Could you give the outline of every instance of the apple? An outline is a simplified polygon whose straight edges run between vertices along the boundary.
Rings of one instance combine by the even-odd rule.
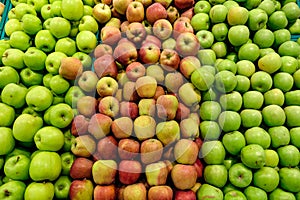
[[[14,68],[15,69],[23,69],[25,66],[23,59],[24,53],[23,51],[18,49],[13,48],[9,48],[5,50],[2,55],[2,61],[3,65],[8,66],[10,66]]]
[[[280,126],[284,124],[286,120],[286,116],[284,111],[280,106],[276,105],[269,105],[265,107],[264,107],[262,111],[263,121],[264,121],[266,125],[271,126]]]
[[[221,112],[218,118],[218,122],[223,131],[228,132],[235,131],[239,129],[241,124],[241,118],[238,112],[234,111],[233,111],[228,110]]]
[[[36,145],[39,150],[56,151],[60,150],[63,147],[64,143],[64,136],[63,132],[59,129],[55,127],[49,126],[45,126],[37,131],[34,137],[34,141]]]
[[[284,145],[286,146],[279,147],[277,150],[279,158],[279,164],[283,167],[293,167],[298,165],[299,161],[299,156],[293,156],[299,154],[299,150],[295,146],[291,145]]]
[[[0,75],[1,79],[0,84],[0,88],[3,89],[7,84],[12,83],[18,83],[20,79],[20,77],[17,71],[13,67],[7,66],[3,66],[1,67],[0,68]]]
[[[158,195],[161,198],[168,200],[174,199],[173,198],[173,189],[172,191],[171,187],[167,186],[152,186],[154,187],[150,187],[150,188],[147,195],[148,199],[151,200],[157,199]]]
[[[166,146],[166,145],[171,144],[179,140],[180,138],[180,128],[178,123],[174,120],[169,120],[171,121],[160,122],[157,124],[156,129],[156,135],[159,140]]]
[[[88,130],[96,139],[100,139],[107,135],[110,131],[111,123],[112,125],[112,119],[109,117],[105,115],[100,113],[95,113],[91,118],[89,122]]]
[[[29,174],[30,158],[24,155],[16,155],[11,157],[6,160],[4,165],[3,168],[5,176],[14,180],[21,180],[23,181],[28,179],[29,178]]]
[[[205,198],[208,196],[210,196],[217,199],[223,199],[224,195],[221,189],[218,188],[209,184],[206,183],[202,185],[197,192],[197,197],[198,199]]]
[[[127,117],[120,117],[113,120],[111,126],[111,130],[115,137],[119,139],[130,137],[132,133],[133,127],[133,122],[131,118]]]
[[[81,75],[78,80],[78,85],[83,91],[87,92],[91,92],[95,91],[98,80],[99,80],[97,74],[93,71],[91,71],[87,70],[89,71],[84,71]]]
[[[144,115],[140,116],[138,116],[134,121],[133,123],[134,127],[135,136],[141,141],[145,140],[154,136],[155,134],[155,130],[156,124],[155,119],[150,116]]]
[[[238,155],[243,147],[246,145],[246,141],[244,136],[241,132],[237,131],[233,131],[225,134],[222,139],[222,142],[225,148],[230,154],[234,155]]]
[[[87,199],[91,199],[93,198],[94,186],[92,181],[88,179],[85,179],[81,180],[74,180],[72,181],[70,186],[69,195],[70,199],[78,199],[82,198]]]
[[[261,112],[255,109],[243,109],[240,114],[241,116],[242,126],[245,127],[249,128],[254,127],[260,126],[260,125],[262,121],[262,116]]]
[[[52,182],[31,182],[26,188],[25,192],[24,193],[24,199],[36,198],[45,199],[50,199],[54,198],[55,194],[55,191],[54,186]]]
[[[113,45],[118,42],[121,38],[121,32],[119,28],[118,27],[110,26],[107,25],[103,27],[100,32],[101,42],[102,40],[103,44]]]
[[[228,24],[232,26],[237,25],[241,25],[246,24],[246,23],[248,19],[248,12],[247,8],[239,6],[235,7],[233,7],[229,9],[228,8],[227,20]]]
[[[77,48],[81,51],[85,53],[90,53],[94,50],[97,45],[97,40],[96,36],[93,32],[86,30],[82,30],[84,31],[80,31],[76,36],[76,40],[75,38]],[[85,42],[88,41],[90,42]]]
[[[57,74],[59,73],[59,69],[61,64],[61,61],[62,59],[67,57],[67,55],[65,53],[61,52],[53,52],[49,53],[45,61],[45,66],[47,71],[52,74]]]
[[[245,138],[247,144],[257,144],[264,148],[265,149],[269,148],[271,143],[271,138],[268,132],[265,130],[259,127],[254,127],[247,129],[244,134]]]
[[[168,120],[171,120],[175,118],[177,109],[178,107],[178,101],[176,97],[172,95],[160,95],[156,101],[157,115],[160,118]]]
[[[94,190],[94,194],[93,195],[95,199],[99,199],[103,198],[108,199],[116,199],[117,191],[117,189],[115,185],[111,184],[112,185],[99,185],[95,186]]]
[[[97,33],[98,29],[98,24],[95,18],[90,15],[85,15],[81,18],[80,23],[78,26],[79,31],[87,30],[93,32],[93,33]]]
[[[14,121],[16,116],[16,112],[15,112],[14,108],[4,103],[0,103],[0,108],[2,111],[2,113],[0,115],[0,126],[3,127],[8,127],[12,125]]]
[[[144,19],[145,12],[144,11],[144,5],[140,2],[136,1],[138,2],[133,1],[128,4],[125,15],[126,15],[126,19],[130,22],[128,23],[137,22],[142,22]]]
[[[158,83],[162,83],[163,82],[165,78],[164,71],[160,65],[156,64],[152,64],[152,65],[147,66],[146,71],[146,75],[155,78]],[[157,89],[159,87],[158,85]]]
[[[290,168],[284,167],[279,170],[280,184],[281,188],[289,192],[299,192],[300,188],[296,185],[298,184],[294,185],[294,183],[299,179],[300,175],[299,170],[298,170],[295,168]]]
[[[52,181],[56,180],[59,176],[62,168],[61,163],[61,159],[58,153],[54,152],[42,151],[40,151],[33,157],[30,163],[29,170],[29,174],[31,179],[35,181],[42,181],[47,180]]]
[[[132,62],[137,61],[138,55],[138,53],[135,46],[132,42],[126,41],[128,42],[124,42],[118,43],[118,44],[115,48],[113,52],[113,55],[116,60],[117,61],[122,65],[126,66]]]
[[[230,43],[234,46],[240,46],[244,44],[248,41],[250,34],[250,32],[247,26],[245,25],[236,25],[231,27],[230,27],[228,31],[228,38]]]
[[[100,185],[105,184],[112,184],[115,179],[115,178],[117,171],[117,163],[113,160],[99,160],[95,161],[92,167],[92,173],[93,179],[95,183]]]
[[[176,188],[182,190],[190,189],[196,184],[197,174],[195,167],[192,165],[175,164],[171,171],[171,175],[172,181]],[[183,181],[182,177],[186,177],[185,178]],[[179,181],[180,180],[182,181]]]
[[[137,45],[142,43],[144,40],[147,34],[146,30],[143,24],[139,22],[133,22],[128,25],[126,33],[125,33],[128,40],[132,42]]]
[[[58,103],[60,104],[53,105],[48,108],[45,112],[44,116],[44,120],[49,124],[59,128],[64,128],[70,125],[73,119],[74,115],[72,108],[68,104],[64,103]]]
[[[285,101],[286,105],[299,105],[297,102],[298,98],[297,97],[299,94],[299,90],[295,90],[293,91],[289,91],[284,94]]]
[[[271,77],[267,72],[263,71],[257,71],[252,75],[250,79],[251,85],[251,87],[255,90],[262,92],[265,92],[272,88],[273,81]]]
[[[152,27],[153,34],[158,38],[162,40],[165,40],[169,38],[172,34],[173,28],[171,22],[170,22],[166,19],[159,19],[155,21]]]
[[[142,166],[139,161],[131,160],[122,160],[119,164],[118,168],[118,172],[119,180],[122,184],[129,185],[136,183],[140,176],[142,171]]]
[[[246,165],[246,166],[254,169],[258,169],[263,167],[265,163],[265,153],[263,147],[257,144],[249,144],[247,145],[241,149],[241,159],[242,163]],[[252,153],[255,152],[255,154]]]
[[[118,143],[114,137],[112,136],[106,136],[108,137],[101,138],[97,143],[97,156],[98,156],[102,159],[114,159],[114,161],[117,157],[117,149]],[[107,153],[108,152],[110,153]]]
[[[111,54],[112,56],[113,51],[111,46],[107,44],[101,43],[97,45],[94,51],[94,57],[97,58],[98,58],[105,54]]]
[[[74,116],[74,118],[72,122],[71,129],[71,131],[70,129],[72,135],[75,136],[82,135],[88,132],[88,123],[89,125],[88,117],[87,119],[84,115],[80,114],[77,114],[79,115]]]
[[[215,40],[218,41],[223,41],[227,38],[228,34],[228,25],[225,23],[217,23],[212,26],[211,31],[210,33],[213,34]],[[212,41],[214,41],[213,39]]]
[[[182,33],[188,32],[193,33],[194,33],[194,28],[191,23],[191,20],[189,18],[182,16],[181,16],[175,20],[173,24],[173,33],[172,35],[175,40],[176,40],[178,36]],[[204,14],[203,18],[204,19],[200,22],[207,23],[206,18],[205,19],[206,14]],[[202,26],[204,25],[200,24],[201,29],[205,29],[206,31],[205,27],[210,25],[205,24],[203,28]],[[197,18],[199,21],[201,18],[200,19]],[[200,15],[202,14],[197,14]],[[195,21],[194,19],[193,21]]]
[[[145,75],[146,71],[146,69],[143,64],[142,64],[139,62],[133,62],[129,64],[126,68],[126,74],[129,80],[134,81],[135,81],[139,78]]]
[[[197,54],[200,47],[200,44],[198,38],[192,33],[187,32],[179,34],[177,38],[176,39],[176,47],[175,47],[178,52],[183,56],[194,56]]]
[[[276,30],[283,29],[288,25],[288,20],[284,11],[280,10],[274,12],[269,16],[267,24],[270,29],[274,31]]]
[[[139,113],[138,109],[138,105],[134,102],[123,101],[121,102],[120,103],[120,115],[124,117],[128,117],[132,119],[138,118],[137,117]]]
[[[74,137],[76,138],[72,141],[71,148],[71,152],[76,156],[85,157],[89,157],[95,152],[96,148],[96,143],[93,137],[89,135],[80,135],[82,136]]]
[[[177,141],[174,147],[174,156],[177,162],[183,164],[193,164],[195,163],[198,156],[199,149],[198,148],[197,144],[191,140],[187,139],[179,139],[181,140]]]
[[[268,17],[267,13],[263,10],[259,8],[255,8],[251,10],[247,13],[249,14],[247,24],[250,30],[252,31],[256,31],[263,28],[266,25],[268,21]]]
[[[14,138],[19,141],[26,142],[33,142],[34,138],[34,136],[39,129],[43,126],[43,122],[42,118],[38,116],[34,116],[29,114],[20,114],[15,120],[13,124],[12,131]],[[23,133],[25,132],[26,134]]]
[[[147,139],[141,143],[140,148],[140,153],[141,161],[143,164],[147,164],[159,161],[161,159],[163,152],[163,145],[160,141],[156,139],[150,138],[151,139]]]
[[[61,176],[55,181],[54,186],[54,193],[56,198],[61,198],[59,199],[66,198],[69,196],[69,191],[71,183],[71,179],[67,176]]]
[[[122,138],[124,139],[120,139],[118,143],[118,154],[120,158],[120,159],[125,160],[131,160],[135,158],[139,155],[140,147],[140,146],[139,142],[133,139],[127,138]]]
[[[209,165],[204,168],[204,170],[203,175],[206,183],[210,184],[217,187],[222,187],[226,184],[227,180],[228,173],[226,167],[223,165]]]
[[[0,197],[3,199],[8,198],[17,199],[21,199],[25,196],[24,195],[26,188],[26,184],[21,181],[11,180],[13,181],[6,182],[8,183],[3,183],[0,187]]]
[[[169,5],[167,8],[167,18],[169,22],[174,23],[176,20],[177,19],[180,17],[180,14],[178,10],[175,6]]]
[[[142,183],[134,183],[136,184],[126,185],[123,191],[123,199],[126,200],[135,199],[146,200],[147,198],[147,190],[144,184]]]
[[[148,115],[154,117],[156,113],[156,101],[153,99],[141,99],[138,104],[139,115]]]
[[[83,3],[81,0],[69,1],[71,0],[62,0],[61,5],[61,13],[64,18],[71,21],[77,21],[81,19],[83,15],[84,8]],[[73,13],[76,12],[76,14]]]
[[[203,143],[202,146],[200,150],[200,157],[204,159],[205,163],[210,164],[222,164],[225,158],[225,149],[221,141],[207,141]]]
[[[117,92],[118,88],[118,84],[115,79],[114,79],[111,77],[103,77],[99,79],[96,86],[97,92],[101,97],[108,96],[112,96]]]
[[[90,179],[92,176],[92,171],[93,161],[90,160],[90,159],[83,157],[79,157],[75,159],[71,166],[70,171],[70,176],[74,179],[81,179],[85,178]]]
[[[165,7],[160,3],[156,2],[152,3],[154,4],[149,5],[146,9],[146,16],[145,14],[147,21],[151,24],[152,24],[159,19],[167,19],[167,11]]]
[[[129,81],[125,83],[122,90],[121,89],[122,97],[125,101],[129,101],[136,102],[139,98],[136,88],[136,82],[130,81]]]
[[[54,50],[56,42],[56,41],[55,37],[51,34],[50,30],[39,30],[35,36],[34,42],[36,47],[41,50],[47,53],[49,53]]]
[[[262,189],[266,192],[270,192],[274,190],[279,184],[280,179],[279,174],[274,168],[268,167],[263,167],[254,172],[253,177],[253,182],[254,186],[255,186]]]

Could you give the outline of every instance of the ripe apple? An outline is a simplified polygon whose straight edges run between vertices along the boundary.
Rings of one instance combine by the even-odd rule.
[[[141,143],[140,150],[140,154],[142,163],[147,164],[154,162],[156,162],[160,160],[162,156],[163,152],[163,145],[159,140],[155,139],[147,139]]]
[[[151,24],[155,24],[153,23],[159,19],[167,19],[167,12],[166,8],[160,3],[156,2],[146,8],[146,16],[145,14],[147,21]]]
[[[117,157],[117,149],[118,143],[114,137],[112,136],[106,136],[108,137],[101,138],[97,143],[97,156],[98,156],[102,159],[114,159],[114,161]]]
[[[152,27],[153,34],[158,38],[162,40],[165,40],[169,38],[172,34],[173,28],[171,23],[166,19],[159,19],[155,21]]]
[[[173,199],[173,191],[170,186],[152,186],[154,187],[150,187],[150,188],[147,195],[148,199],[151,200],[157,199],[157,197],[163,198],[164,199],[169,200]]]
[[[140,147],[140,146],[139,142],[133,139],[129,138],[122,138],[124,139],[120,139],[118,143],[118,154],[120,158],[120,159],[125,160],[131,160],[135,158],[139,155]]]
[[[113,160],[98,160],[93,164],[92,169],[92,173],[93,179],[95,183],[101,185],[105,184],[107,185],[113,183],[113,180],[114,182],[117,171],[117,163]]]
[[[88,130],[96,139],[100,139],[104,137],[110,132],[110,128],[112,123],[112,119],[109,117],[105,115],[100,113],[95,113],[91,118],[89,122]]]
[[[103,44],[113,45],[118,42],[121,38],[121,32],[119,28],[118,27],[110,26],[107,25],[102,28],[100,32],[101,42],[102,40]]]
[[[144,6],[141,2],[135,1],[133,1],[128,4],[125,15],[126,15],[126,19],[130,22],[128,23],[137,22],[142,22],[144,19],[145,12],[144,11]]]
[[[70,186],[69,195],[70,198],[73,199],[79,198],[92,199],[93,195],[94,187],[92,181],[88,179],[85,179],[81,180],[73,180]]]
[[[24,194],[26,189],[26,185],[25,183],[21,181],[12,180],[6,183],[3,183],[0,187],[0,197],[4,199],[5,198],[21,199],[24,198]]]
[[[176,188],[181,190],[190,189],[195,185],[197,177],[197,173],[195,167],[192,165],[175,164],[171,171],[171,177],[174,184]],[[183,181],[182,177],[186,177]],[[182,181],[179,181],[180,180]]]
[[[100,199],[102,198],[109,199],[116,199],[116,197],[117,189],[115,185],[111,184],[112,185],[99,185],[95,186],[94,191],[94,195],[92,196],[96,199]]]
[[[76,137],[72,142],[71,148],[71,152],[76,156],[81,157],[89,157],[95,152],[96,148],[96,144],[93,137],[89,135],[83,135]]]
[[[118,84],[115,79],[114,79],[111,77],[103,77],[99,79],[96,86],[97,92],[101,97],[108,96],[112,96],[117,92],[118,88]]]
[[[77,157],[72,164],[70,171],[70,176],[74,179],[81,179],[86,178],[88,179],[92,177],[92,171],[93,161],[90,160],[90,159],[82,157]]]

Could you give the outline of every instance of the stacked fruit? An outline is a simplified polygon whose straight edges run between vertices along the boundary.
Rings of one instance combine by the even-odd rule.
[[[300,72],[299,65],[300,44],[291,40],[291,34],[299,34],[300,10],[295,1],[233,1],[215,0],[207,1],[177,0],[104,0],[100,2],[91,0],[28,0],[24,1],[11,1],[14,7],[8,14],[5,32],[9,38],[0,42],[1,65],[0,70],[1,106],[0,120],[1,148],[0,167],[3,176],[0,191],[0,198],[27,199],[34,197],[41,199],[155,199],[159,198],[166,199],[299,199],[300,191],[299,150],[300,128],[299,78]],[[98,32],[101,44],[97,44]]]

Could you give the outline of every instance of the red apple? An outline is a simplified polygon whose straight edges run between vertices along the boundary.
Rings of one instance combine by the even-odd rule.
[[[159,19],[155,21],[153,25],[153,30],[152,30],[154,35],[158,38],[162,40],[162,41],[167,39],[168,38],[172,35],[173,28],[171,22],[170,22],[166,19]]]
[[[180,14],[178,10],[175,6],[169,6],[167,9],[167,19],[173,24],[176,20],[177,19],[180,17]]]
[[[96,109],[98,105],[98,102],[96,98],[91,96],[84,96],[80,98],[79,98],[77,102],[77,107],[78,113],[88,118],[95,114],[96,113]]]
[[[105,115],[100,113],[95,113],[91,118],[89,122],[88,130],[90,134],[94,136],[97,140],[102,138],[109,134],[110,132],[110,128],[112,123],[112,119],[109,117]]]
[[[120,115],[124,117],[128,117],[132,119],[134,119],[138,116],[139,112],[138,109],[138,105],[134,102],[133,102],[124,101],[120,102]]]
[[[182,17],[186,17],[190,19],[194,16],[194,7],[192,7],[184,11],[181,15]]]
[[[142,44],[146,43],[150,42],[148,43],[152,43],[155,44],[160,50],[161,48],[161,44],[162,46],[161,42],[162,41],[155,36],[151,34],[148,34]]]
[[[158,98],[156,102],[157,116],[161,119],[172,120],[175,118],[178,106],[178,102],[177,98],[173,95],[165,94],[167,95],[162,95],[159,97]]]
[[[176,113],[175,119],[180,122],[180,121],[189,117],[190,113],[190,109],[184,104],[179,102],[178,107]]]
[[[163,186],[155,186],[151,187],[148,191],[148,200],[172,200],[173,198],[173,191],[171,187],[166,185],[161,185]]]
[[[94,199],[97,200],[115,200],[117,196],[116,190],[116,186],[113,184],[109,185],[96,185],[94,189]]]
[[[112,55],[112,53],[113,51],[111,46],[107,44],[101,43],[97,45],[94,51],[94,56],[96,59],[104,55],[104,54],[108,54]]]
[[[73,120],[72,123],[71,127],[71,131],[72,135],[76,136],[86,134],[88,131],[88,126],[89,122],[88,117],[87,119],[84,115],[78,114],[80,115],[76,115]]]
[[[134,184],[128,185],[124,188],[123,195],[123,199],[126,200],[133,200],[131,199],[138,200],[146,200],[147,198],[147,190],[144,184],[142,183],[136,183]]]
[[[166,8],[161,4],[156,2],[152,4],[148,7],[147,6],[146,13],[146,18],[149,23],[152,24],[157,20],[160,19],[166,19],[167,17],[167,13]]]
[[[201,64],[199,60],[196,56],[187,56],[183,58],[182,58],[179,65],[179,69],[182,74],[185,78],[190,79],[191,74],[197,69],[201,67]]]
[[[88,179],[85,179],[81,180],[73,180],[70,186],[69,193],[69,198],[72,199],[91,199],[93,198],[93,194],[94,188],[92,181]]]
[[[176,20],[175,21],[173,24],[173,38],[176,39],[179,35],[181,33],[187,32],[194,33],[194,30],[190,22],[190,19],[186,17],[182,17],[182,16],[180,17]]]
[[[143,24],[139,22],[133,22],[128,25],[128,31],[127,29],[126,34],[127,38],[135,44],[139,44],[143,42],[147,34],[146,30]]]
[[[195,200],[197,199],[196,196],[195,192],[194,192],[191,190],[176,190],[175,193],[175,200]]]
[[[59,70],[59,74],[64,78],[70,80],[74,80],[81,75],[83,71],[83,67],[82,63],[78,58],[74,57],[67,57],[62,59],[61,60]]]
[[[176,49],[179,54],[184,57],[185,56],[196,56],[200,48],[200,43],[196,35],[192,33],[188,32],[184,32],[179,35],[178,36],[176,40]]]
[[[144,19],[144,6],[141,2],[137,1],[132,1],[134,2],[130,2],[126,10],[126,19],[130,22],[128,23],[135,22],[142,22]]]
[[[97,146],[97,150],[98,154],[101,158],[102,159],[114,159],[114,161],[117,157],[117,149],[118,143],[114,137],[112,136],[106,136],[98,141]]]
[[[83,178],[90,179],[92,176],[92,171],[93,161],[87,158],[83,157],[79,157],[75,159],[71,167],[70,172],[70,176],[74,179],[85,179]]]
[[[184,190],[191,189],[196,183],[197,177],[198,175],[196,170],[194,166],[193,165],[175,164],[171,172],[171,178],[173,183],[176,188],[180,190]]]
[[[137,92],[136,89],[136,82],[130,81],[129,81],[125,83],[122,90],[123,95],[123,99],[126,101],[131,101],[135,102],[138,101],[139,97]]]
[[[119,42],[115,49],[114,48],[113,55],[114,57],[121,65],[126,66],[131,63],[136,61],[138,57],[138,53],[136,48],[134,44],[131,42]]]
[[[153,138],[145,140],[141,144],[140,151],[141,155],[141,159],[142,163],[147,164],[154,162],[156,162],[160,160],[162,156],[163,152],[163,144],[158,140]]]
[[[162,53],[161,51],[159,62],[163,68],[167,71],[174,71],[178,69],[180,61],[180,58],[178,54],[175,50],[169,49],[163,49]]]
[[[120,29],[122,33],[126,33],[127,29],[128,31],[128,25],[131,23],[127,20],[126,20],[122,22],[120,26]]]
[[[143,43],[139,51],[139,57],[142,63],[149,64],[153,64],[157,62],[158,62],[160,55],[160,48],[153,42],[149,42],[151,41]]]
[[[133,62],[129,64],[126,68],[126,74],[129,80],[134,81],[135,81],[140,77],[144,76],[146,72],[146,69],[142,63],[135,61],[137,62]]]
[[[203,174],[204,166],[203,162],[198,158],[197,158],[196,162],[194,164],[195,167],[197,172],[197,177],[200,178],[201,178]]]
[[[139,179],[142,172],[142,166],[139,161],[131,160],[122,160],[119,164],[118,170],[119,180],[122,184],[130,185],[136,183],[138,179]]]
[[[102,42],[102,43],[110,45],[115,45],[121,38],[121,33],[120,29],[114,26],[105,26],[101,29],[100,34],[100,38]]]
[[[140,143],[137,141],[133,139],[130,138],[127,138],[119,140],[118,145],[118,152],[120,159],[125,160],[131,160],[135,158],[139,155],[140,147]]]
[[[121,139],[130,137],[132,133],[133,129],[133,122],[131,118],[127,117],[121,117],[114,119],[113,123],[112,121],[111,130],[112,132],[117,139]]]
[[[118,116],[119,112],[119,102],[116,97],[110,96],[106,96],[101,99],[98,105],[99,113],[103,114],[112,118],[114,118]]]
[[[195,3],[194,0],[174,0],[174,3],[176,7],[177,8],[181,10],[188,9],[192,7]]]
[[[118,73],[117,65],[116,65],[114,57],[110,54],[105,54],[100,57],[97,58],[94,62],[94,68],[95,72],[99,78],[106,76],[110,76],[111,77],[116,78]]]

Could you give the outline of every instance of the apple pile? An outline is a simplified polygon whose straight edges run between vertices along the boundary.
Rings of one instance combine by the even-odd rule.
[[[182,0],[11,0],[13,7],[9,12],[4,30],[7,38],[0,41],[0,111],[0,177],[0,199],[154,199],[300,199],[300,152],[300,41],[291,41],[291,34],[300,34],[300,9],[294,0],[277,1],[273,0],[208,0],[202,1]]]

